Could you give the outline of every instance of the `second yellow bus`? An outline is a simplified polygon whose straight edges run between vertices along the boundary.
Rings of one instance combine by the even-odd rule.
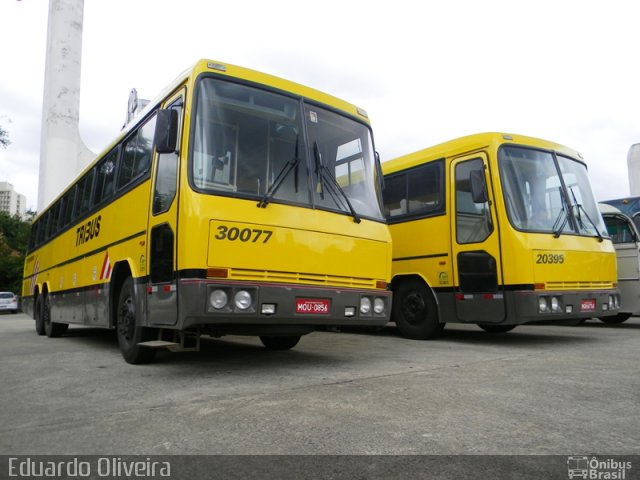
[[[392,289],[394,293],[392,316],[401,334],[409,338],[424,339],[437,337],[447,322],[474,323],[489,332],[507,332],[519,324],[599,317],[618,314],[619,294],[616,282],[616,256],[591,188],[585,163],[579,153],[558,144],[526,136],[486,133],[460,138],[383,163],[385,178],[384,205],[393,240]]]

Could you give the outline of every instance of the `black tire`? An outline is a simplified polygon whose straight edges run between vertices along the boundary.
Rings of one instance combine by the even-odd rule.
[[[151,362],[154,358],[156,353],[156,349],[137,345],[141,342],[151,340],[154,336],[154,329],[145,328],[138,325],[138,319],[136,309],[135,293],[134,284],[132,277],[127,277],[120,290],[116,310],[116,326],[118,341],[121,353],[126,362],[132,364],[141,364]]]
[[[401,335],[406,338],[420,340],[437,338],[441,333],[445,324],[440,323],[435,299],[425,284],[419,281],[408,281],[399,284],[394,290],[394,296],[392,310],[392,319],[396,324]]]
[[[45,330],[44,321],[42,314],[43,310],[43,296],[39,294],[35,303],[34,315],[35,319],[35,330],[38,335],[42,336],[46,334]]]
[[[631,313],[620,313],[618,314],[613,316],[607,317],[599,317],[599,320],[607,324],[619,324],[624,322],[631,317]]]
[[[300,340],[301,336],[260,336],[260,339],[264,346],[269,350],[288,350],[296,346]]]
[[[479,327],[489,333],[504,333],[508,332],[512,330],[517,326],[515,325],[504,325],[482,324],[477,324]]]
[[[56,323],[51,320],[50,300],[48,294],[43,302],[42,311],[42,316],[44,327],[45,332],[47,337],[51,338],[58,337],[65,333],[68,328],[68,324]]]

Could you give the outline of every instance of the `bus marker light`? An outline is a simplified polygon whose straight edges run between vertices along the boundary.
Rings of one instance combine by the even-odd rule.
[[[356,311],[356,307],[345,307],[344,317],[355,317]]]
[[[224,268],[211,268],[207,269],[207,277],[210,278],[227,278],[228,276],[228,270]]]
[[[262,304],[261,307],[261,314],[266,315],[272,315],[276,313],[276,305],[274,304]]]
[[[226,72],[227,69],[225,65],[217,63],[212,62],[208,62],[207,65],[208,68],[217,70],[219,71]]]
[[[572,313],[573,309],[572,305],[567,305],[565,308],[565,312],[569,314]]]

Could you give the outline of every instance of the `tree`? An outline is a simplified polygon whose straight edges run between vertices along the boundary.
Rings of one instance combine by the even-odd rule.
[[[10,142],[8,133],[5,129],[0,126],[0,147],[5,148],[5,149],[9,146],[11,142]]]
[[[9,291],[20,294],[22,282],[24,260],[31,226],[30,222],[21,220],[17,215],[11,216],[5,212],[0,212],[0,291]]]

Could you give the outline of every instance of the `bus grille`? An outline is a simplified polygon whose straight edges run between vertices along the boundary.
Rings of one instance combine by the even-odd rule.
[[[368,278],[349,277],[297,272],[286,272],[266,270],[238,269],[230,269],[228,278],[234,280],[255,281],[281,283],[302,283],[314,285],[338,286],[356,288],[376,288],[376,280]]]
[[[583,290],[606,289],[613,289],[615,286],[613,282],[603,281],[561,281],[557,282],[546,282],[544,287],[548,290]]]

